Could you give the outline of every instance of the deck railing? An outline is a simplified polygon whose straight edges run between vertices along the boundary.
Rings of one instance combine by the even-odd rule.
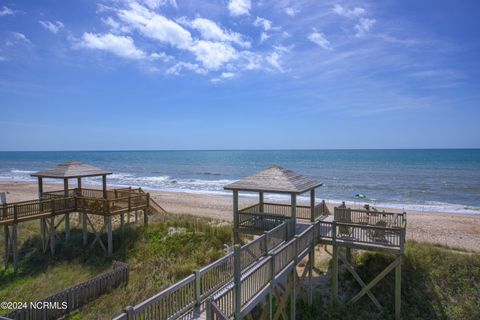
[[[334,219],[339,222],[351,223],[364,225],[381,226],[385,226],[391,228],[404,228],[406,223],[406,212],[398,213],[394,213],[382,211],[376,211],[360,209],[355,209],[339,207],[336,207],[334,211]]]
[[[258,203],[240,210],[239,211],[239,223],[241,224],[247,221],[253,217],[260,216],[267,218],[274,219],[287,219],[291,217],[291,205],[287,204],[267,203],[262,204]],[[296,213],[297,219],[306,220],[311,220],[311,206],[296,205]],[[320,216],[329,215],[330,213],[326,204],[323,200],[322,202],[314,206],[314,220],[318,219]]]
[[[0,223],[12,222],[26,220],[31,217],[46,214],[44,215],[53,214],[60,214],[72,211],[75,209],[75,202],[74,198],[69,197],[67,198],[56,198],[37,200],[33,200],[11,203],[5,203],[0,206]]]

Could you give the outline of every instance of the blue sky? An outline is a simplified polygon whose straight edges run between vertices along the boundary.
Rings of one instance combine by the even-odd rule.
[[[260,1],[239,0],[201,1],[166,0],[0,1],[0,150],[205,149],[378,148],[445,148],[480,147],[480,88],[479,84],[480,68],[480,3],[476,1]]]

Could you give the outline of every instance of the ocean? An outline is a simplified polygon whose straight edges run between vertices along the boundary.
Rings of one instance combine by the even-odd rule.
[[[242,151],[79,151],[51,152],[0,152],[0,181],[36,181],[29,175],[34,172],[68,160],[76,160],[99,166],[114,172],[109,178],[109,184],[117,186],[137,186],[148,189],[213,194],[230,194],[222,186],[276,164],[317,179],[324,184],[317,191],[317,198],[334,203],[345,201],[350,204],[357,205],[368,203],[375,206],[409,210],[480,214],[480,149],[464,149],[428,150],[316,150]],[[101,179],[87,179],[86,184],[101,185]],[[355,199],[356,193],[365,195],[365,199]]]

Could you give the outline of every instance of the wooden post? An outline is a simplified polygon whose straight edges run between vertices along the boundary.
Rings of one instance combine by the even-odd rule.
[[[234,315],[236,320],[242,319],[241,318],[241,266],[240,253],[241,247],[239,244],[235,244],[234,247],[234,287],[235,291],[234,298]]]
[[[144,214],[144,226],[147,227],[148,225],[148,209],[150,205],[150,195],[148,192],[146,195],[146,208],[143,210]]]
[[[332,298],[335,305],[337,303],[338,293],[338,248],[336,244],[336,223],[334,220],[332,223],[332,278]]]
[[[65,218],[65,237],[66,241],[69,241],[70,239],[70,223],[69,214],[67,211],[65,214],[64,220]],[[65,178],[64,181],[64,196],[66,199],[69,195],[69,194],[68,187],[69,189],[68,182],[68,178]],[[65,200],[65,209],[67,209],[68,201],[69,200]]]
[[[54,200],[51,200],[51,208],[50,227],[50,247],[51,255],[53,256],[55,252],[55,231],[56,233],[55,224],[55,204]]]
[[[133,320],[135,319],[134,310],[132,306],[128,306],[125,308],[125,312],[127,316],[127,320]]]
[[[311,214],[310,221],[313,222],[315,221],[315,189],[311,189],[313,190],[310,190],[310,200]]]
[[[264,192],[259,192],[259,210],[262,214],[264,211]]]
[[[297,276],[296,269],[298,261],[298,237],[299,236],[295,235],[295,240],[293,245],[294,247],[294,264],[292,272],[292,285],[290,301],[290,319],[295,319],[296,317],[296,301],[297,287],[296,280]]]
[[[86,247],[88,242],[88,238],[87,221],[87,214],[85,204],[85,199],[82,199],[82,203],[83,205],[82,210],[83,214],[82,223],[83,243],[83,246]]]
[[[290,238],[292,238],[296,233],[296,195],[297,194],[293,193],[291,195],[291,231]]]
[[[274,253],[270,253],[269,255],[271,260],[271,274],[270,279],[271,277],[270,283],[271,291],[270,289],[269,298],[269,320],[272,320],[273,318],[273,297],[275,285],[275,274],[276,276],[275,269],[275,258],[274,260],[275,255]]]
[[[233,241],[234,245],[240,243],[238,232],[239,223],[238,208],[238,201],[239,197],[238,190],[233,190],[233,237],[234,237]]]
[[[18,268],[18,257],[17,238],[17,223],[15,222],[12,226],[12,247],[13,259],[13,263],[14,273],[16,273]]]
[[[46,229],[45,218],[41,218],[40,221],[40,230],[42,242],[42,249],[43,253],[45,253],[47,249],[46,233]]]
[[[82,184],[81,177],[78,177],[77,180],[77,195],[80,196],[82,195]],[[82,222],[83,214],[79,212],[78,213],[78,226],[83,223]],[[77,202],[78,198],[77,197],[75,198],[76,202],[76,209],[78,210],[77,206]]]
[[[144,209],[143,211],[144,219],[144,226],[147,227],[148,227],[148,209]]]
[[[201,302],[201,286],[200,277],[200,273],[197,269],[194,273],[195,277],[195,304],[197,307],[200,306]]]
[[[400,319],[401,309],[401,266],[402,260],[401,256],[399,257],[400,261],[399,264],[396,266],[395,271],[395,318],[396,320]]]
[[[111,216],[108,216],[107,219],[107,228],[108,236],[107,234],[108,240],[108,255],[112,255],[113,251],[113,246],[112,229],[112,220]]]
[[[14,218],[12,228],[12,240],[11,238],[12,243],[11,244],[13,257],[13,261],[14,273],[16,273],[18,265],[18,257],[17,238],[17,224],[18,214],[17,205],[14,205]]]
[[[308,297],[308,304],[312,305],[313,301],[313,270],[315,258],[315,239],[312,245],[311,244],[311,249],[309,253],[309,263],[308,278],[309,282]]]
[[[42,177],[38,177],[38,196],[40,200],[43,196],[43,179]]]
[[[103,175],[102,178],[102,184],[103,192],[103,196],[106,200],[107,196],[107,182],[106,175]]]
[[[9,233],[9,229],[8,225],[5,224],[3,227],[4,227],[4,268],[5,270],[8,268],[9,256],[10,249],[9,244],[9,238],[10,240]]]

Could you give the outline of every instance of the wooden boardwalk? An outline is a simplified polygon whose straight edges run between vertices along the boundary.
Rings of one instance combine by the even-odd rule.
[[[185,279],[136,306],[127,307],[124,313],[113,319],[119,320],[131,319],[228,319],[245,317],[258,305],[271,299],[272,293],[279,294],[279,303],[286,304],[288,294],[295,291],[306,275],[297,276],[296,269],[298,262],[311,253],[317,244],[331,244],[334,248],[343,247],[385,251],[401,254],[405,237],[406,218],[404,214],[399,215],[394,213],[376,212],[338,208],[334,216],[319,215],[313,223],[304,222],[297,223],[294,238],[288,238],[290,222],[284,221],[264,233],[251,242],[241,246],[235,246],[235,250],[224,257],[201,269]],[[271,220],[272,215],[277,213],[258,213],[254,220],[258,223],[257,227],[262,228],[266,225],[262,219]],[[350,222],[342,222],[340,216],[345,213],[347,209]],[[389,227],[378,227],[378,221],[386,221]],[[363,225],[356,220],[356,216],[361,217]],[[249,230],[255,227],[252,221],[248,226]],[[366,294],[370,297],[371,293],[367,290],[359,296]],[[240,314],[236,314],[236,306],[240,306]],[[283,318],[288,317],[283,313]]]

